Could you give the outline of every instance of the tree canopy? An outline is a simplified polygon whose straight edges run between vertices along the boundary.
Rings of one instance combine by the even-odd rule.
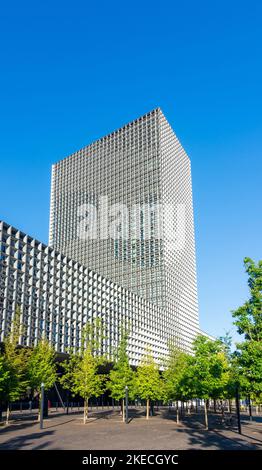
[[[251,258],[245,258],[244,263],[245,269],[248,276],[248,285],[250,293],[250,298],[239,308],[232,312],[233,318],[239,334],[244,336],[244,341],[237,343],[237,350],[235,354],[238,371],[238,379],[242,390],[244,391],[256,401],[261,401],[262,397],[262,307],[262,260],[256,264]]]
[[[156,364],[150,351],[148,351],[142,360],[137,370],[136,379],[136,390],[138,395],[143,399],[147,400],[147,411],[146,416],[148,420],[149,417],[149,407],[150,401],[162,398],[163,389],[162,388],[162,382],[160,377],[159,366]]]
[[[27,367],[30,387],[36,392],[40,393],[41,385],[43,382],[45,390],[49,390],[53,386],[55,381],[57,377],[57,373],[55,361],[55,350],[46,339],[41,339],[38,343],[33,349],[29,359]]]

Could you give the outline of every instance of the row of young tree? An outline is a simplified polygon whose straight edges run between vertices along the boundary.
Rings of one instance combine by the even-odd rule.
[[[17,308],[15,314],[10,333],[4,340],[0,354],[0,420],[2,416],[2,404],[7,402],[6,425],[9,421],[10,411],[10,404],[27,396],[40,396],[41,385],[44,381],[47,390],[53,386],[57,376],[56,357],[56,353],[47,340],[40,341],[36,347],[32,349],[19,346],[19,341],[22,334],[22,326],[20,323],[20,309]]]
[[[242,397],[248,397],[256,403],[262,403],[262,347],[261,343],[262,327],[262,260],[256,265],[251,259],[245,259],[245,266],[249,277],[250,299],[233,313],[234,321],[240,335],[244,336],[243,341],[237,345],[237,350],[231,353],[231,341],[229,335],[214,341],[204,336],[198,336],[194,343],[192,356],[178,349],[174,344],[170,344],[168,358],[157,364],[149,349],[136,369],[130,366],[127,353],[128,335],[123,333],[114,363],[109,373],[105,372],[106,359],[98,354],[99,347],[98,322],[87,326],[84,332],[81,348],[77,353],[69,352],[68,359],[61,364],[65,372],[58,378],[55,359],[55,352],[46,340],[40,341],[34,349],[23,348],[18,346],[21,331],[19,321],[20,314],[18,310],[9,336],[5,339],[3,350],[0,356],[0,400],[7,402],[7,423],[9,418],[9,402],[20,399],[29,389],[35,394],[40,394],[42,382],[46,390],[50,389],[58,379],[63,388],[69,390],[71,394],[81,396],[84,401],[84,423],[88,417],[88,406],[90,398],[101,396],[107,389],[112,398],[121,402],[124,420],[124,399],[127,386],[130,399],[139,398],[146,401],[146,417],[149,418],[150,404],[157,400],[166,404],[177,402],[177,420],[179,411],[178,401],[186,402],[195,399],[204,399],[205,424],[208,429],[208,403],[211,398],[213,401],[234,398],[238,389]]]

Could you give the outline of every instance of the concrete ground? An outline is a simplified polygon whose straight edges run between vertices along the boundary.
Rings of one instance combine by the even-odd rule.
[[[13,415],[13,421],[7,426],[0,425],[0,449],[39,450],[43,449],[64,450],[107,450],[111,449],[138,450],[152,450],[156,449],[167,450],[199,449],[204,450],[257,450],[262,449],[262,417],[254,417],[251,423],[246,415],[242,421],[242,435],[239,435],[234,422],[232,428],[221,423],[221,416],[210,414],[210,431],[205,431],[203,424],[203,415],[196,415],[184,416],[182,423],[177,424],[174,415],[166,410],[162,410],[149,420],[145,420],[144,411],[139,408],[130,412],[129,424],[123,423],[118,411],[108,410],[93,411],[86,425],[83,424],[82,413],[77,411],[73,412],[68,415],[53,410],[43,424],[45,428],[41,431],[34,415]]]

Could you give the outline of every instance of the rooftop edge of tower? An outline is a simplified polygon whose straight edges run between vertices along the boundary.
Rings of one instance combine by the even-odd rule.
[[[127,123],[104,136],[95,140],[84,146],[72,153],[64,157],[53,163],[53,167],[62,161],[74,156],[78,153],[97,142],[103,141],[125,129],[141,121],[148,116],[155,114],[156,115],[161,115],[166,119],[160,107],[156,107],[150,111]]]

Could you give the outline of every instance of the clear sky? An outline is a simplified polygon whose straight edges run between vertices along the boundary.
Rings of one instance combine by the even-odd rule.
[[[0,19],[0,75],[1,189],[0,218],[47,243],[50,193],[50,168],[52,163],[156,107],[160,106],[191,158],[196,232],[200,316],[202,328],[217,336],[232,328],[230,311],[242,303],[247,296],[246,279],[243,269],[243,257],[249,256],[257,260],[262,258],[262,216],[261,212],[262,138],[262,1],[254,1],[151,1],[66,1],[46,0],[42,2],[15,0],[11,2],[1,2]]]

